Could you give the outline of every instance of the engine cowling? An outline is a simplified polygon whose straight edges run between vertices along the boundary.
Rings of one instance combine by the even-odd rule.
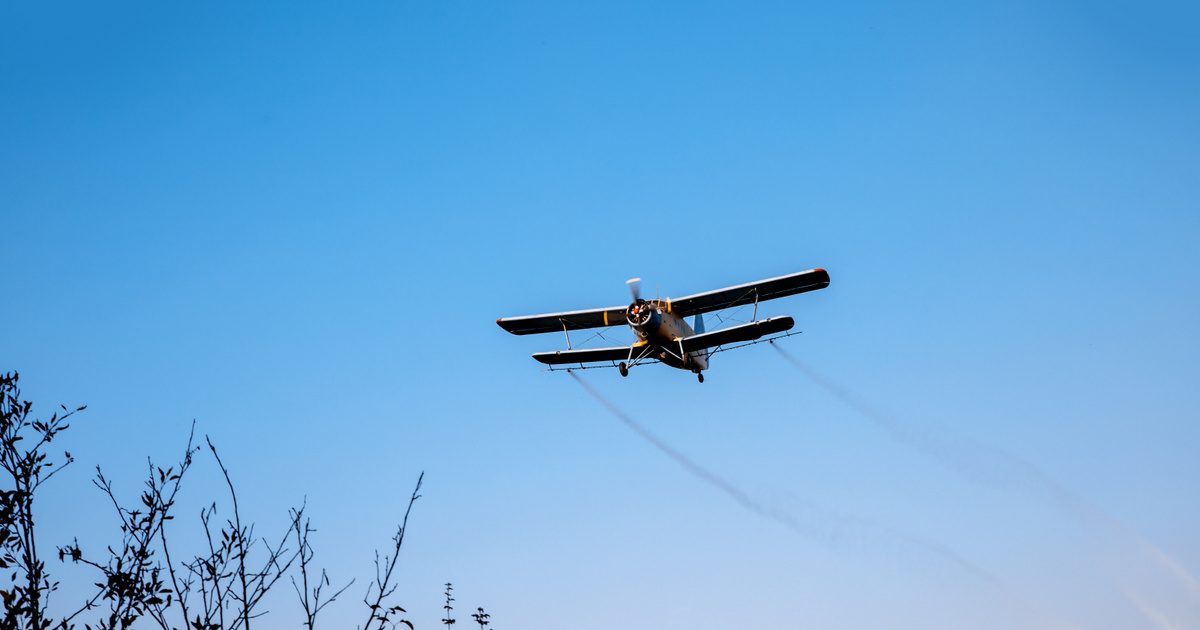
[[[654,305],[649,302],[642,300],[635,300],[627,309],[626,313],[627,317],[627,322],[634,328],[640,331],[647,331],[656,329],[661,321],[661,317]]]

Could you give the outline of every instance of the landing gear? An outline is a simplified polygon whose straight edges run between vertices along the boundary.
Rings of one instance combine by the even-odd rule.
[[[627,377],[629,372],[627,364],[624,362],[620,362],[618,366],[620,373],[622,377]]]
[[[704,380],[704,375],[701,373],[697,373],[698,382],[703,384]]]

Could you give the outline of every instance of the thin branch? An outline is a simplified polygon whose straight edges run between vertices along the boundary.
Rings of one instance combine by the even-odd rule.
[[[206,435],[206,441],[226,481],[233,504],[235,533],[237,537],[235,542],[238,546],[237,561],[237,574],[240,581],[243,607],[242,620],[242,626],[245,630],[249,630],[250,624],[249,608],[248,604],[249,596],[246,572],[246,556],[245,535],[241,523],[238,502],[236,492],[227,468],[224,464],[210,438]]]
[[[386,566],[384,573],[380,576],[380,564],[378,551],[376,554],[376,579],[374,585],[369,585],[367,593],[363,601],[369,607],[369,616],[363,630],[370,630],[373,623],[378,622],[381,630],[390,619],[391,614],[395,612],[405,612],[402,608],[395,606],[382,611],[383,601],[395,591],[397,586],[391,582],[392,577],[403,542],[407,527],[407,523],[414,503],[420,496],[419,492],[423,481],[423,471],[419,476],[409,501],[402,521],[393,537],[393,549],[390,557],[385,556],[383,562]],[[375,590],[375,598],[371,597],[371,590]]]

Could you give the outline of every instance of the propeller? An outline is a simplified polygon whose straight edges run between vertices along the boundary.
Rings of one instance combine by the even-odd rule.
[[[632,299],[636,302],[640,300],[640,292],[641,278],[635,277],[626,281],[626,283],[630,288]]]

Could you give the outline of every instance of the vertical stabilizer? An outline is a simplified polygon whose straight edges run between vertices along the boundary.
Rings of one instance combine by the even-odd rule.
[[[694,334],[701,334],[705,332],[704,320],[702,314],[698,314],[694,316],[693,328]],[[709,349],[703,349],[705,358],[709,356]]]

